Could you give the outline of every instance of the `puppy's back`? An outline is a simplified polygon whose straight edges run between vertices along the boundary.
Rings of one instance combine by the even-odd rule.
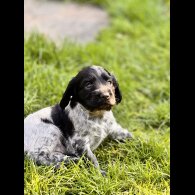
[[[58,137],[58,140],[61,135],[61,134],[57,127],[53,125],[52,126],[51,111],[51,107],[47,107],[43,109],[42,109],[27,116],[24,120],[24,151],[28,153],[29,152],[33,152],[39,148],[43,147],[47,145],[51,145],[53,144],[49,142],[55,137]]]

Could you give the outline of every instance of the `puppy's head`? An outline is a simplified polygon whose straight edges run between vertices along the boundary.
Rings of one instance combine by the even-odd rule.
[[[91,66],[83,69],[70,81],[64,94],[60,103],[61,108],[64,109],[68,104],[70,100],[71,102],[70,104],[72,108],[76,105],[76,102],[78,102],[84,106],[87,109],[92,112],[94,111],[105,110],[109,110],[116,104],[120,103],[122,99],[122,97],[116,78],[103,68],[99,66]]]

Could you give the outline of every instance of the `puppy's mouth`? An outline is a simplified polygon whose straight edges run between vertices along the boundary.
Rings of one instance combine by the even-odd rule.
[[[109,111],[113,108],[112,107],[111,105],[106,105],[101,108],[103,110]]]
[[[102,115],[103,115],[104,111],[109,111],[113,108],[112,107],[111,105],[103,105],[101,106],[100,106],[97,108],[91,110],[91,114],[94,115],[99,115],[97,116]]]
[[[116,103],[115,99],[114,98],[110,98],[110,99],[100,101],[99,104],[100,105],[96,108],[99,110],[107,110],[108,111],[112,109],[112,108]]]
[[[89,96],[89,97],[85,99],[82,103],[83,106],[87,109],[92,112],[95,111],[110,111],[115,104],[116,106],[116,102],[115,98],[110,98],[106,99],[106,98],[104,99],[97,96]]]
[[[107,111],[111,110],[114,105],[115,104],[113,104],[109,102],[105,102],[105,103],[101,105],[98,109],[103,110],[107,110]]]
[[[114,105],[113,105],[109,102],[105,102],[103,103],[102,103],[93,107],[92,107],[88,109],[92,112],[99,111],[110,111]]]

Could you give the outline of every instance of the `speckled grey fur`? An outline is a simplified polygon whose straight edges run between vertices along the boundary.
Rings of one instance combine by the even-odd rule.
[[[124,140],[132,137],[131,133],[127,130],[122,128],[116,121],[111,110],[107,111],[101,111],[101,113],[92,113],[79,103],[77,102],[75,107],[73,109],[70,105],[70,102],[65,108],[65,110],[74,128],[73,135],[66,137],[62,134],[61,130],[57,127],[52,119],[52,111],[53,107],[49,107],[42,109],[27,116],[24,120],[24,152],[38,164],[47,165],[53,165],[58,166],[62,162],[69,162],[69,160],[78,160],[81,155],[85,153],[88,158],[92,161],[95,167],[99,167],[96,157],[93,152],[101,143],[107,137],[118,140]],[[67,155],[71,153],[73,155]],[[45,121],[41,120],[44,119]]]
[[[49,165],[57,163],[70,158],[65,154],[66,149],[61,142],[63,136],[60,130],[56,126],[42,122],[41,118],[45,118],[52,121],[51,114],[52,107],[48,107],[31,114],[24,119],[24,150],[27,155],[33,159],[41,164]],[[72,122],[74,126],[75,132],[73,136],[69,140],[75,151],[82,148],[84,152],[89,152],[95,150],[102,142],[107,136],[114,139],[122,140],[128,137],[131,137],[131,133],[121,127],[116,121],[113,115],[112,111],[105,111],[101,118],[97,117],[90,116],[89,111],[85,109],[79,102],[73,110],[69,104],[66,108],[69,113],[69,117]],[[97,167],[98,163],[91,157],[91,159]],[[78,145],[80,139],[82,141],[82,145]],[[44,158],[44,153],[47,157]]]

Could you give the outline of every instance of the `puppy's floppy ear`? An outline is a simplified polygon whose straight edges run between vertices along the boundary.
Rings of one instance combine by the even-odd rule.
[[[75,88],[76,80],[74,76],[71,81],[69,83],[67,87],[65,92],[64,93],[59,105],[61,105],[59,106],[63,109],[65,109],[65,108],[68,104],[71,99],[71,95],[73,99],[74,95],[75,97]]]
[[[115,95],[116,103],[119,104],[120,103],[122,99],[122,95],[120,89],[119,90],[119,85],[114,75],[111,75],[112,81],[115,88]]]

